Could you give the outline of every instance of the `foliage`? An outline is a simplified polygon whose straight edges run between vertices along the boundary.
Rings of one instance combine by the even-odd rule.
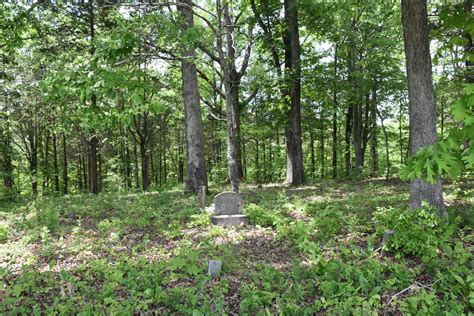
[[[377,231],[381,234],[390,230],[394,230],[394,235],[390,237],[387,243],[384,247],[388,250],[396,251],[397,256],[408,255],[412,255],[429,258],[435,258],[440,247],[453,237],[459,224],[459,219],[457,218],[446,220],[440,218],[435,210],[431,210],[428,207],[414,210],[408,208],[401,210],[398,208],[381,208],[374,214],[377,221]]]
[[[406,313],[422,310],[427,312],[448,311],[459,314],[469,310],[469,298],[472,293],[472,229],[467,227],[454,216],[462,209],[462,200],[456,199],[456,187],[448,187],[447,200],[456,205],[449,209],[453,220],[444,223],[427,211],[412,212],[403,207],[407,198],[406,186],[402,184],[333,182],[323,187],[305,187],[303,191],[275,188],[243,188],[244,210],[250,217],[252,225],[244,228],[210,226],[209,214],[197,212],[197,197],[181,194],[181,188],[143,194],[111,193],[98,196],[38,197],[34,203],[25,201],[5,205],[0,214],[0,220],[6,223],[8,234],[0,249],[1,264],[0,277],[4,285],[1,309],[3,313],[100,313],[125,314],[152,311],[162,314],[312,314],[316,313],[370,315],[386,311]],[[211,279],[206,275],[208,259],[223,260],[223,270],[220,279]],[[391,228],[397,232],[387,245],[385,257],[380,257],[378,249],[383,232]],[[404,295],[395,295],[408,287]]]

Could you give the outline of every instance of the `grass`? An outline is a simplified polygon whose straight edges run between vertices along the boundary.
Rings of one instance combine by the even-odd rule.
[[[472,204],[472,190],[461,189],[455,184],[445,186],[445,197],[450,220],[441,222],[429,212],[422,210],[415,213],[407,210],[408,186],[401,181],[373,181],[332,182],[292,189],[276,185],[260,188],[249,186],[243,187],[244,209],[252,221],[250,226],[225,228],[210,225],[209,214],[197,212],[197,197],[183,194],[178,189],[140,194],[120,194],[106,193],[96,196],[41,197],[34,201],[23,200],[4,204],[0,209],[0,311],[6,314],[111,314],[124,315],[143,312],[192,315],[254,314],[311,315],[318,313],[366,315],[375,314],[435,314],[448,311],[453,315],[467,313],[474,307]],[[223,272],[219,279],[211,279],[206,275],[209,259],[223,260]],[[383,232],[395,228],[395,235],[382,247]],[[216,188],[211,188],[209,199],[219,192]]]

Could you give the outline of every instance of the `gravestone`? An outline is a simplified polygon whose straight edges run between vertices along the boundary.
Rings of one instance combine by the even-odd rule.
[[[247,225],[249,222],[248,217],[244,214],[242,212],[243,207],[242,198],[240,194],[233,192],[225,192],[218,194],[215,198],[215,209],[214,214],[211,218],[212,223],[218,225],[226,226],[233,225]]]
[[[198,192],[199,200],[199,205],[201,210],[204,210],[206,206],[206,186],[199,186]]]

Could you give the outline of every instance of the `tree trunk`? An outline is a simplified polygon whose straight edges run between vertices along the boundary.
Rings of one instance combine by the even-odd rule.
[[[350,175],[351,169],[351,141],[350,143],[352,128],[352,119],[353,109],[351,105],[350,105],[346,112],[345,135],[345,148],[344,152],[345,158],[345,174],[347,177]]]
[[[127,189],[131,189],[132,185],[131,175],[132,173],[131,166],[130,151],[128,141],[125,141],[125,169],[126,185]]]
[[[426,0],[402,0],[402,19],[405,48],[409,98],[410,140],[410,152],[412,155],[422,148],[428,146],[437,142],[436,118],[436,110],[432,77],[432,69],[429,45],[427,10]],[[436,184],[431,184],[421,180],[415,180],[411,182],[410,195],[410,208],[416,208],[421,207],[422,201],[426,201],[431,205],[440,209],[444,208],[441,184],[441,180],[439,178]],[[445,216],[444,210],[440,215]]]
[[[384,136],[385,142],[386,160],[386,179],[388,180],[390,177],[391,168],[389,152],[389,148],[388,133],[387,134],[386,128],[384,124],[384,118],[382,117],[380,117],[381,121],[381,125]]]
[[[89,173],[90,175],[89,192],[95,194],[99,194],[99,186],[98,179],[99,181],[98,169],[98,165],[97,148],[99,141],[98,136],[94,135],[89,138],[89,160],[90,168]],[[90,42],[90,56],[94,55],[95,51],[94,41],[95,37],[95,18],[93,4],[93,0],[89,1],[89,20]],[[97,108],[97,99],[96,95],[92,95],[91,102],[91,108]]]
[[[59,170],[58,161],[57,144],[57,140],[56,133],[53,133],[53,159],[54,179],[54,189],[56,193],[58,193],[60,189],[59,188]]]
[[[359,177],[361,173],[362,161],[362,113],[362,108],[361,101],[359,97],[360,89],[355,77],[357,57],[355,43],[351,35],[350,40],[350,44],[348,57],[349,65],[348,81],[350,86],[350,93],[349,100],[352,111],[352,132],[354,152],[354,176]],[[355,22],[353,21],[352,29],[355,31]]]
[[[227,122],[227,140],[228,150],[227,154],[228,162],[228,175],[232,190],[235,192],[239,192],[240,181],[243,177],[241,146],[240,121],[240,111],[239,96],[240,76],[237,71],[235,63],[236,55],[234,44],[234,26],[229,11],[229,3],[224,1],[222,9],[224,17],[224,27],[226,47],[226,54],[225,58],[221,48],[220,51],[220,59],[224,81],[225,98]],[[222,49],[222,40],[219,38],[219,45]]]
[[[34,140],[30,140],[31,157],[30,158],[30,172],[32,180],[32,192],[34,196],[38,196],[38,184],[37,169],[38,165],[37,154],[37,148],[36,143]]]
[[[272,141],[272,137],[270,137],[269,140],[269,173],[268,182],[273,182],[273,158]]]
[[[377,175],[378,169],[377,143],[377,121],[376,117],[377,113],[377,84],[374,80],[372,91],[372,97],[370,113],[371,129],[370,143],[371,159],[371,177],[375,177]]]
[[[148,164],[148,158],[146,145],[144,140],[141,140],[140,145],[140,149],[141,167],[142,187],[144,191],[148,189],[149,185]]]
[[[311,128],[309,132],[310,134],[310,146],[311,164],[311,175],[312,179],[315,179],[316,177],[316,170],[315,159],[314,142],[314,138],[312,129]]]
[[[287,114],[287,125],[285,130],[287,154],[286,179],[286,183],[296,186],[301,185],[305,183],[302,144],[301,121],[301,76],[300,53],[300,48],[298,22],[298,14],[295,0],[284,0],[285,19],[288,26],[288,30],[286,36],[285,44],[286,56],[289,51],[289,57],[290,65],[286,67],[288,77],[290,84],[290,108]],[[288,60],[288,55],[285,59],[285,64]]]
[[[84,191],[85,192],[89,190],[88,172],[89,168],[88,165],[86,161],[86,157],[84,156],[82,156],[82,167]]]
[[[323,109],[321,109],[321,122],[320,141],[320,149],[321,159],[320,163],[321,167],[321,178],[324,179],[325,177],[326,171],[325,158],[325,133],[324,135],[325,130],[325,126],[324,124],[325,120],[324,113]]]
[[[63,160],[63,194],[66,195],[68,194],[68,166],[67,153],[66,140],[66,136],[64,132],[62,134]]]
[[[78,191],[81,193],[83,190],[83,175],[82,160],[82,156],[79,156],[78,158],[77,171],[77,179],[78,179],[77,183]]]
[[[89,151],[90,177],[90,181],[89,192],[93,194],[98,194],[99,192],[99,186],[98,179],[99,181],[98,159],[98,145],[99,141],[97,136],[92,136],[89,141]]]
[[[208,186],[208,182],[205,161],[202,121],[200,107],[199,92],[196,67],[192,60],[196,54],[193,46],[184,48],[183,57],[181,60],[182,84],[185,115],[186,141],[186,174],[187,178],[185,186],[185,191],[190,192],[198,192],[200,186]],[[192,0],[184,0],[183,2],[188,6],[179,6],[179,9],[184,19],[184,23],[181,25],[182,33],[194,26],[192,7]]]
[[[134,140],[133,155],[133,160],[134,168],[133,168],[135,184],[135,190],[139,190],[140,185],[139,183],[138,158],[137,148],[137,144],[136,140]]]
[[[366,95],[366,102],[364,112],[364,121],[362,133],[362,167],[366,166],[365,165],[365,155],[370,137],[371,136],[370,132],[371,126],[370,116],[371,102],[370,95],[368,92]]]
[[[336,82],[337,78],[337,61],[338,63],[337,54],[337,47],[336,45],[334,55],[334,76],[333,99],[333,107],[332,130],[332,177],[334,180],[337,176],[337,150],[338,146],[337,141],[338,143],[337,134],[337,104],[338,106],[337,99],[337,86]]]
[[[260,173],[259,156],[259,141],[257,138],[255,141],[255,162],[256,176],[256,180],[255,180],[257,184],[259,184],[261,180],[260,179]]]
[[[48,192],[49,186],[50,175],[49,154],[49,150],[50,136],[49,131],[46,131],[46,136],[44,140],[44,147],[42,151],[41,150],[42,156],[42,160],[43,174],[42,191],[43,195]]]

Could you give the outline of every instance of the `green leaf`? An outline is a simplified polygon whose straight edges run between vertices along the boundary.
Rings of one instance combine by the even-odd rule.
[[[131,100],[132,98],[132,101],[133,105],[138,106],[142,105],[143,103],[143,97],[141,95],[137,94],[133,94]]]

